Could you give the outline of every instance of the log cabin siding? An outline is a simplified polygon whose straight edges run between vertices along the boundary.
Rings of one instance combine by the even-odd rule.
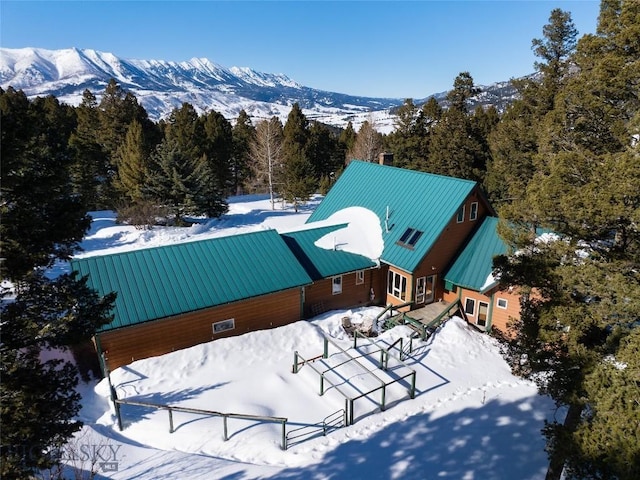
[[[352,272],[342,275],[342,294],[333,294],[332,287],[333,278],[323,279],[315,282],[311,285],[305,287],[305,302],[304,312],[306,319],[330,310],[365,306],[378,303],[384,299],[383,295],[385,283],[383,281],[384,277],[383,268],[364,270],[364,281],[361,285],[356,283],[356,272]],[[370,292],[373,287],[375,297],[372,303],[370,299]]]
[[[239,335],[252,331],[277,327],[301,320],[301,290],[297,288],[233,303],[148,322],[142,324],[100,333],[97,339],[101,351],[104,352],[107,365],[110,370],[137,360],[163,354],[220,338]],[[235,329],[214,334],[212,324],[234,318]]]

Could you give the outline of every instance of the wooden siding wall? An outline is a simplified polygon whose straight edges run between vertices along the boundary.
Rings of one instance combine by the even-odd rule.
[[[463,222],[457,223],[457,214],[452,218],[432,248],[411,275],[401,270],[391,267],[389,268],[407,277],[408,281],[407,294],[407,301],[415,301],[414,293],[417,278],[435,275],[435,288],[433,301],[445,300],[444,280],[442,276],[485,217],[489,212],[489,208],[477,188],[465,200],[465,214]],[[478,203],[477,219],[469,220],[471,205],[474,201]],[[405,303],[387,294],[386,303],[396,305]],[[414,309],[425,305],[421,304],[410,307]],[[428,212],[428,206],[425,206],[425,211]]]
[[[111,370],[140,359],[163,354],[220,338],[242,334],[252,331],[277,327],[297,321],[301,319],[301,290],[297,288],[273,294],[266,295],[247,300],[176,316],[99,334],[99,342],[107,360],[108,366]],[[235,323],[234,329],[214,334],[212,324],[233,318]]]
[[[494,303],[491,322],[491,328],[496,329],[505,334],[507,334],[507,323],[513,318],[520,318],[520,314],[521,310],[520,305],[520,295],[516,292],[510,292],[506,290],[496,290],[493,296]],[[498,307],[498,300],[501,299],[506,300],[507,304],[507,309]]]
[[[457,214],[452,218],[432,249],[417,268],[415,274],[415,278],[437,274],[434,302],[444,297],[444,282],[443,275],[463,248],[488,213],[488,207],[481,196],[477,187],[464,202],[465,208],[464,222],[457,223]],[[469,220],[471,205],[474,201],[478,203],[477,220]]]
[[[506,290],[495,290],[491,293],[487,295],[480,294],[479,292],[458,287],[455,292],[445,292],[443,299],[449,302],[457,300],[460,292],[460,300],[463,308],[465,307],[466,299],[469,298],[475,300],[475,306],[474,315],[466,315],[469,321],[480,328],[484,328],[477,325],[478,302],[484,302],[490,305],[493,303],[491,310],[491,316],[488,324],[491,329],[497,329],[502,333],[507,334],[507,323],[512,318],[519,318],[520,314],[520,295],[516,292],[510,292]],[[498,299],[503,299],[507,301],[507,309],[498,307]]]
[[[392,266],[389,266],[386,275],[385,273],[384,293],[386,298],[385,305],[400,305],[414,300],[413,296],[415,280],[410,273]],[[406,294],[406,298],[403,300],[396,297],[388,293],[388,271],[392,271],[401,275],[407,278]],[[402,311],[406,311],[410,310],[410,307],[404,307],[399,310]]]
[[[382,268],[364,270],[364,283],[356,285],[356,273],[354,272],[342,275],[342,293],[333,295],[332,290],[332,278],[324,279],[315,282],[309,286],[305,287],[305,301],[304,314],[306,319],[330,310],[365,306],[373,304],[381,304],[385,299],[386,275],[386,269]],[[370,301],[370,288],[374,289],[375,298],[373,302]]]

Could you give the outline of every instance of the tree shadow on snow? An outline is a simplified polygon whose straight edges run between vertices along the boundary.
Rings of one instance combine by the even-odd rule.
[[[553,406],[547,398],[536,396],[509,402],[493,399],[475,408],[467,408],[442,417],[434,417],[434,413],[426,413],[412,416],[388,426],[362,440],[353,440],[342,444],[325,455],[318,464],[286,469],[277,474],[277,479],[342,478],[370,480],[396,478],[422,480],[441,478],[461,479],[466,478],[489,480],[544,478],[547,460],[544,450],[544,441],[540,431]],[[225,480],[243,477],[233,475]],[[352,428],[358,429],[358,422]]]

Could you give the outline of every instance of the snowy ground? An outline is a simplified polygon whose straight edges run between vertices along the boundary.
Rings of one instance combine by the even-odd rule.
[[[223,440],[223,419],[174,412],[174,433],[170,433],[167,411],[128,405],[122,406],[123,431],[118,430],[106,380],[82,385],[84,429],[66,451],[68,467],[89,470],[93,458],[100,479],[244,479],[265,478],[304,479],[532,479],[545,478],[546,455],[540,429],[554,415],[553,402],[537,394],[535,386],[512,375],[500,355],[498,343],[454,317],[425,342],[415,340],[405,366],[391,362],[389,374],[378,371],[377,376],[402,375],[412,368],[416,373],[416,398],[409,399],[407,380],[387,389],[386,410],[380,411],[380,391],[355,402],[355,424],[329,432],[327,436],[311,435],[282,450],[282,425],[234,419],[228,420],[228,441]],[[372,320],[381,309],[373,307],[347,311],[333,311],[312,320],[220,340],[154,358],[140,360],[112,372],[111,379],[119,398],[232,413],[284,417],[288,419],[286,431],[312,426],[346,406],[336,387],[329,387],[321,397],[319,375],[307,364],[297,374],[291,373],[295,350],[306,359],[322,354],[324,335],[347,350],[354,345],[342,328],[341,319],[348,315],[353,323]],[[304,222],[320,199],[316,199],[298,213],[279,207],[273,212],[264,197],[237,197],[231,200],[229,213],[220,219],[187,228],[159,228],[147,232],[116,224],[110,212],[95,214],[93,227],[83,243],[86,256],[267,228],[292,230]],[[334,382],[349,395],[368,388],[378,380],[351,361],[335,369]],[[409,334],[404,326],[381,334],[376,340],[381,347]],[[360,358],[359,363],[375,370],[378,355]],[[339,350],[331,344],[330,352],[335,364]],[[329,368],[319,360],[316,368]]]

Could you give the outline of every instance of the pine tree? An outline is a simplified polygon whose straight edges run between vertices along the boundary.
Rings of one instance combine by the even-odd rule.
[[[546,114],[538,132],[538,152],[534,159],[536,170],[527,187],[522,200],[503,210],[516,223],[545,226],[560,235],[561,240],[544,244],[524,241],[513,244],[520,254],[496,261],[502,281],[530,287],[541,294],[524,299],[522,319],[515,326],[513,338],[508,342],[509,359],[517,369],[538,382],[539,388],[568,410],[565,420],[549,423],[544,430],[550,457],[548,479],[560,478],[562,471],[567,478],[635,478],[640,467],[637,445],[637,420],[640,416],[640,404],[620,397],[631,372],[619,374],[612,368],[638,348],[636,329],[631,328],[640,316],[640,234],[637,227],[640,215],[640,167],[636,127],[640,112],[637,95],[626,84],[633,76],[625,66],[638,73],[638,27],[640,23],[640,3],[604,1],[602,7],[597,36],[588,35],[579,40],[575,57],[576,75],[564,80],[555,95],[554,108]]]
[[[69,151],[68,142],[73,126],[69,124],[68,111],[52,98],[29,102],[22,92],[10,89],[0,95],[0,111],[2,115],[2,159],[0,163],[2,182],[0,189],[2,221],[0,225],[0,243],[4,260],[0,265],[2,278],[20,278],[27,273],[36,265],[48,266],[52,258],[68,258],[76,248],[90,222],[80,198],[71,194],[70,171],[72,156]]]
[[[47,468],[59,463],[55,453],[82,425],[75,417],[79,410],[79,395],[74,389],[78,381],[78,370],[73,364],[59,360],[41,361],[41,350],[53,348],[68,349],[74,344],[88,339],[98,327],[110,321],[114,295],[100,298],[86,286],[86,280],[66,274],[51,280],[44,273],[55,261],[68,259],[76,250],[90,223],[83,204],[71,188],[70,175],[73,159],[68,146],[76,120],[70,107],[62,106],[53,97],[41,98],[29,102],[22,92],[0,91],[2,143],[0,202],[2,213],[0,233],[2,280],[12,280],[12,287],[3,286],[0,291],[0,312],[2,335],[0,347],[0,393],[1,449],[0,476],[9,479],[29,478],[41,468]]]
[[[570,64],[569,60],[575,49],[577,32],[569,13],[556,8],[551,13],[548,24],[543,27],[544,39],[533,39],[532,46],[534,53],[543,61],[536,61],[534,65],[542,75],[542,81],[538,93],[538,100],[545,112],[553,108],[555,97],[563,82],[569,75]]]
[[[117,175],[116,156],[119,147],[126,137],[126,133],[131,123],[136,120],[141,124],[145,137],[147,131],[152,131],[153,127],[144,108],[139,105],[135,96],[130,92],[125,92],[115,80],[111,79],[106,88],[98,107],[100,123],[99,142],[108,159],[107,172],[103,189],[106,203],[112,207],[117,201],[117,196],[114,190],[113,182]]]
[[[142,201],[144,197],[144,193],[145,183],[149,175],[149,155],[146,150],[141,125],[138,121],[134,120],[130,125],[127,131],[124,142],[120,146],[116,154],[117,176],[114,183],[116,187],[124,197],[128,198],[128,203],[134,203]]]
[[[463,113],[468,113],[468,100],[479,92],[479,88],[475,87],[473,79],[469,72],[462,72],[455,78],[454,82],[453,89],[449,91],[446,98],[450,103],[450,109],[456,110]]]
[[[108,159],[99,142],[99,135],[100,123],[97,99],[89,90],[84,90],[81,104],[76,108],[77,126],[69,139],[69,143],[75,159],[71,172],[72,183],[74,191],[80,195],[88,211],[106,208],[103,192],[103,183],[108,175]]]
[[[508,108],[495,128],[489,135],[488,140],[491,152],[491,159],[487,166],[486,189],[493,203],[498,208],[506,202],[512,202],[521,198],[535,172],[534,158],[538,150],[538,123],[530,107],[523,101],[517,100]]]
[[[310,127],[306,150],[308,158],[315,172],[316,180],[323,178],[329,179],[335,177],[336,172],[340,170],[344,164],[345,152],[343,147],[340,143],[337,133],[333,131],[326,125],[319,122],[312,122]]]
[[[489,141],[492,152],[492,159],[489,163],[487,177],[487,189],[492,199],[499,204],[503,202],[509,203],[520,200],[536,169],[535,160],[539,147],[540,128],[547,113],[553,109],[557,95],[561,88],[571,77],[572,56],[575,51],[577,33],[569,13],[554,8],[549,19],[549,23],[543,27],[543,38],[532,40],[532,48],[539,59],[534,65],[540,75],[540,79],[521,79],[512,81],[521,97],[510,105]]]
[[[184,222],[184,217],[189,214],[198,214],[203,213],[199,210],[203,190],[200,181],[208,173],[202,170],[202,166],[205,162],[200,159],[194,159],[189,155],[184,153],[176,140],[172,139],[165,139],[157,148],[152,157],[152,163],[151,174],[147,182],[146,193],[159,204],[167,206],[175,224],[181,226]]]
[[[207,174],[200,180],[203,188],[203,201],[202,206],[203,212],[210,217],[218,217],[227,211],[226,198],[233,188],[232,168],[233,138],[232,127],[229,121],[225,119],[223,115],[215,111],[211,111],[201,118],[205,137],[204,154],[200,159],[204,161],[201,169]]]
[[[429,172],[478,181],[482,182],[486,173],[486,163],[488,155],[488,148],[484,139],[479,137],[477,129],[473,122],[473,118],[467,112],[467,102],[477,91],[472,78],[468,72],[461,72],[454,81],[454,88],[446,97],[451,103],[450,108],[444,112],[432,130],[429,147],[429,158],[427,166]]]
[[[396,166],[417,170],[425,170],[428,153],[429,133],[427,129],[428,124],[424,115],[423,110],[415,106],[412,99],[406,99],[403,105],[395,111],[395,130],[387,136],[385,140],[386,148],[394,154],[394,161]]]
[[[299,204],[307,201],[315,190],[317,185],[316,173],[308,155],[309,123],[298,104],[294,103],[283,129],[282,157],[283,161],[283,180],[281,191],[283,198],[293,204],[296,212]]]
[[[299,205],[305,203],[315,191],[318,183],[315,178],[315,172],[313,166],[301,153],[300,155],[294,155],[289,157],[283,175],[282,195],[285,200],[293,204],[295,212],[298,212]]]
[[[355,144],[357,138],[357,134],[354,129],[351,121],[349,121],[345,129],[340,133],[339,141],[345,153],[345,158],[343,159],[345,164],[351,159],[347,157],[352,150]]]
[[[250,148],[252,142],[255,137],[255,128],[252,124],[250,118],[244,110],[241,110],[232,131],[233,143],[231,165],[233,181],[233,191],[236,195],[241,193],[244,185],[249,179],[251,175],[250,165]]]
[[[80,395],[75,391],[78,381],[78,370],[72,363],[56,359],[41,361],[41,351],[53,348],[66,349],[92,336],[96,328],[112,320],[110,313],[115,294],[101,298],[86,286],[86,279],[79,280],[68,274],[53,280],[46,279],[42,273],[35,271],[20,280],[15,299],[11,302],[4,301],[9,292],[3,290],[0,310],[3,320],[2,334],[3,340],[0,350],[0,396],[1,400],[0,415],[2,427],[2,460],[0,467],[2,478],[27,478],[30,473],[56,465],[60,461],[56,454],[83,424],[76,417],[80,409]]]

